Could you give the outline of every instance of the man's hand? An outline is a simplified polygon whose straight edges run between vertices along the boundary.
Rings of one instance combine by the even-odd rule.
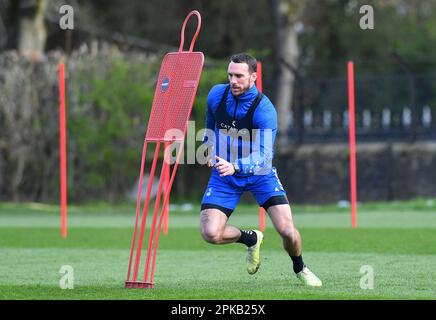
[[[216,162],[215,167],[222,178],[224,176],[233,175],[235,172],[235,168],[232,163],[229,162],[217,156],[216,157],[217,164]]]
[[[209,146],[206,150],[206,156],[207,162],[206,162],[208,167],[213,167],[213,163],[212,159],[213,155],[213,147],[211,147]]]

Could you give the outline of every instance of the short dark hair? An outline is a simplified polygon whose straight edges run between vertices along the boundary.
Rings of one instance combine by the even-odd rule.
[[[236,63],[245,63],[248,65],[250,73],[251,72],[257,72],[257,60],[253,57],[245,53],[239,53],[231,56],[230,61]]]

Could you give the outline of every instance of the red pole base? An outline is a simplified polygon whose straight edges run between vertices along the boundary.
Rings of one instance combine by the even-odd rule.
[[[154,283],[143,282],[135,281],[126,281],[125,284],[125,288],[129,288],[146,289],[150,289],[154,287]]]

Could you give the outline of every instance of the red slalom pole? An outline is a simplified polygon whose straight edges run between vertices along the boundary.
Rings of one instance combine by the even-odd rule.
[[[146,198],[144,203],[142,216],[140,229],[138,241],[138,245],[136,253],[136,258],[134,266],[133,281],[137,280],[138,271],[140,264],[141,252],[142,248],[146,222],[149,208],[148,208],[151,196],[151,193],[154,179],[155,171],[159,153],[160,146],[160,142],[157,142],[156,145],[155,152],[150,173],[149,182],[147,190]],[[134,250],[134,245],[132,247]]]
[[[163,211],[164,219],[164,226],[163,224],[164,234],[167,235],[168,234],[169,222],[169,202],[168,202],[163,205],[165,206]],[[169,190],[168,189],[170,178],[170,167],[168,164],[165,168],[164,180],[165,179],[163,188],[165,193]],[[166,155],[169,149],[170,144],[169,142],[165,142],[164,161],[168,161],[169,164],[169,156]],[[165,194],[164,196],[165,199]]]
[[[134,252],[137,234],[138,225],[140,214],[141,207],[142,189],[144,170],[148,143],[145,139],[143,147],[140,172],[138,185],[137,202],[136,210],[135,225],[132,240],[132,244],[130,254],[128,267],[127,280],[130,280],[130,276],[131,270],[132,260]]]
[[[180,143],[180,146],[176,161],[174,167],[173,171],[172,171],[168,186],[168,192],[165,192],[165,197],[163,201],[164,206],[169,203],[170,191],[172,187],[176,174],[182,153],[183,149],[184,141],[183,139]],[[163,215],[161,214],[158,227],[157,230],[157,234],[155,238],[154,249],[154,253],[152,262],[152,266],[150,280],[151,283],[154,283],[154,276],[156,260],[156,255],[158,248],[159,232],[160,232],[163,219]],[[186,127],[183,135],[185,138],[186,132]],[[147,275],[147,271],[146,271],[144,280],[145,279],[146,280]]]
[[[257,62],[257,75],[256,86],[258,90],[258,91],[262,92],[263,91],[262,78],[262,66],[261,62]],[[259,225],[260,231],[262,231],[263,232],[265,228],[265,211],[263,207],[260,207],[259,210]]]
[[[256,85],[257,89],[261,92],[263,91],[262,76],[262,66],[261,62],[257,62],[257,76]]]
[[[354,65],[352,61],[348,61],[348,92],[349,114],[349,133],[350,155],[350,179],[351,201],[351,212],[352,228],[357,228],[357,205],[356,207],[357,199],[356,172],[356,162],[355,121],[355,100],[354,77]]]
[[[65,84],[64,63],[60,61],[59,66],[59,104],[60,138],[60,179],[61,221],[61,233],[63,238],[65,239],[67,235],[67,182],[66,169],[67,165],[66,152],[66,122],[65,99]]]

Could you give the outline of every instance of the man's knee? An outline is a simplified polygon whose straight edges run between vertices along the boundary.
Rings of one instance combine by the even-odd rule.
[[[269,208],[268,212],[270,216],[273,221],[275,228],[282,238],[293,242],[299,239],[299,235],[298,231],[295,227],[293,222],[291,210],[289,205],[277,205]]]
[[[293,242],[297,241],[299,236],[298,230],[293,226],[286,226],[288,227],[279,228],[281,229],[277,230],[281,237],[290,241]]]
[[[209,227],[207,225],[206,227],[202,226],[201,231],[202,238],[207,242],[213,244],[220,244],[222,241],[222,237],[221,233],[218,229]]]
[[[202,238],[207,242],[214,244],[219,244],[223,243],[223,235],[226,221],[223,217],[224,214],[220,212],[215,212],[212,210],[201,210],[201,217],[200,226]]]

